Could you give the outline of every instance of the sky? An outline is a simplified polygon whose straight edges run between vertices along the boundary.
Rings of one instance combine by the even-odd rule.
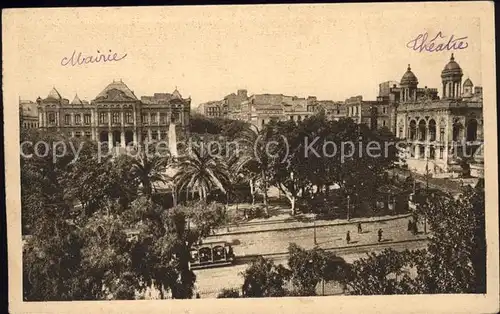
[[[361,5],[301,5],[178,7],[37,9],[14,12],[11,22],[12,38],[16,43],[16,88],[21,99],[34,100],[39,96],[45,98],[53,86],[71,102],[76,92],[81,99],[91,100],[112,81],[122,79],[138,97],[155,93],[173,92],[176,86],[184,98],[191,97],[193,107],[205,101],[218,100],[238,89],[247,89],[249,94],[276,93],[300,97],[315,96],[319,99],[340,100],[361,94],[365,100],[373,100],[377,96],[379,83],[390,80],[400,81],[409,63],[420,83],[419,87],[435,87],[441,92],[441,72],[453,52],[464,73],[463,81],[469,77],[475,85],[481,85],[481,31],[479,21],[471,12],[458,15],[450,10],[426,10],[424,6],[403,5],[382,7],[365,4]],[[449,36],[466,37],[468,47],[462,50],[433,52],[419,52],[408,48],[407,43],[422,33],[428,32],[430,39],[440,31],[446,37],[439,42],[447,43]],[[98,50],[115,52],[120,56],[127,54],[122,60],[114,62],[87,64],[76,66],[61,66],[61,60],[75,52],[85,56],[96,55]]]

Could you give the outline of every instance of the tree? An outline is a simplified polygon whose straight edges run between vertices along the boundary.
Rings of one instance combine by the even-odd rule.
[[[306,250],[291,242],[288,249],[289,253],[288,264],[291,271],[291,282],[298,288],[297,295],[310,296],[316,295],[316,285],[322,280],[329,281],[333,280],[340,281],[342,272],[345,262],[334,254],[323,250],[319,248],[315,248],[311,250]]]
[[[214,188],[218,188],[224,193],[226,193],[226,189],[230,184],[230,178],[227,169],[227,167],[221,158],[206,149],[201,145],[199,148],[195,147],[189,150],[188,154],[180,158],[176,166],[179,170],[174,177],[174,181],[178,190],[180,191],[186,188],[186,194],[190,191],[198,191],[200,200],[207,201],[207,194]]]
[[[166,182],[165,171],[167,166],[170,158],[169,157],[165,158],[156,154],[152,154],[149,152],[142,151],[136,158],[132,160],[132,164],[131,173],[133,177],[138,179],[141,183],[143,192],[146,197],[151,197],[153,192],[154,183],[159,181],[160,182]]]
[[[269,216],[268,207],[268,196],[269,182],[270,160],[265,148],[268,140],[268,132],[264,131],[260,131],[253,125],[248,125],[237,134],[237,140],[240,150],[236,151],[230,160],[231,170],[246,179],[249,185],[252,199],[252,205],[255,205],[255,196],[257,192],[257,188],[260,184],[263,195],[264,208],[266,216]]]
[[[371,254],[366,258],[355,262],[349,267],[346,278],[346,285],[350,287],[350,292],[354,294],[384,294],[417,293],[421,294],[452,293],[486,293],[486,249],[484,208],[484,188],[481,184],[474,188],[466,187],[458,198],[442,193],[435,193],[422,194],[416,198],[417,206],[417,213],[428,220],[431,232],[429,243],[427,249],[421,250],[399,252],[392,250],[386,250],[378,254]],[[399,276],[406,270],[413,270],[413,275],[406,274]]]
[[[423,260],[417,279],[419,289],[425,293],[484,293],[486,289],[486,252],[484,188],[480,184],[475,188],[466,186],[459,197],[455,198],[433,192],[422,196],[417,201],[417,213],[427,219],[432,234],[427,251],[427,258]]]
[[[242,274],[244,277],[244,282],[242,288],[244,298],[245,297],[278,297],[285,296],[287,293],[285,285],[290,276],[290,271],[281,265],[275,265],[273,262],[262,257],[258,257]]]
[[[354,263],[345,268],[345,272],[344,283],[348,290],[349,294],[360,295],[374,295],[393,294],[410,293],[414,290],[412,280],[404,271],[406,267],[411,267],[418,259],[418,251],[413,252],[409,251],[399,252],[392,249],[386,249],[380,253],[367,253],[367,257],[354,261]]]

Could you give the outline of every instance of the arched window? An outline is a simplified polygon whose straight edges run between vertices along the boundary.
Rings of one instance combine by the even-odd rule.
[[[426,123],[423,119],[419,121],[418,128],[419,136],[419,140],[424,141],[426,140]]]
[[[467,125],[467,141],[475,141],[477,138],[477,128],[478,124],[476,119],[470,119]]]
[[[430,141],[435,141],[436,139],[436,123],[434,119],[431,119],[429,122],[429,133]]]
[[[409,130],[409,134],[410,140],[415,140],[416,138],[416,121],[414,120],[413,119],[410,123]]]

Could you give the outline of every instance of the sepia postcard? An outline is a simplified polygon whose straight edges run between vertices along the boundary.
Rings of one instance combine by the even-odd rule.
[[[399,3],[53,8],[10,9],[2,11],[4,132],[9,284],[10,313],[359,313],[495,313],[499,311],[498,181],[494,6],[492,2]]]

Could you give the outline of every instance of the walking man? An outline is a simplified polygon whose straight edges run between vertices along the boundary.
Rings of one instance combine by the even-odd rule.
[[[381,230],[383,229],[379,229],[378,232],[378,242],[381,242],[382,238],[383,231]]]
[[[362,233],[362,227],[360,222],[358,222],[357,227],[358,233]]]
[[[349,244],[351,239],[350,236],[350,231],[347,231],[346,237],[346,241],[348,245]]]

